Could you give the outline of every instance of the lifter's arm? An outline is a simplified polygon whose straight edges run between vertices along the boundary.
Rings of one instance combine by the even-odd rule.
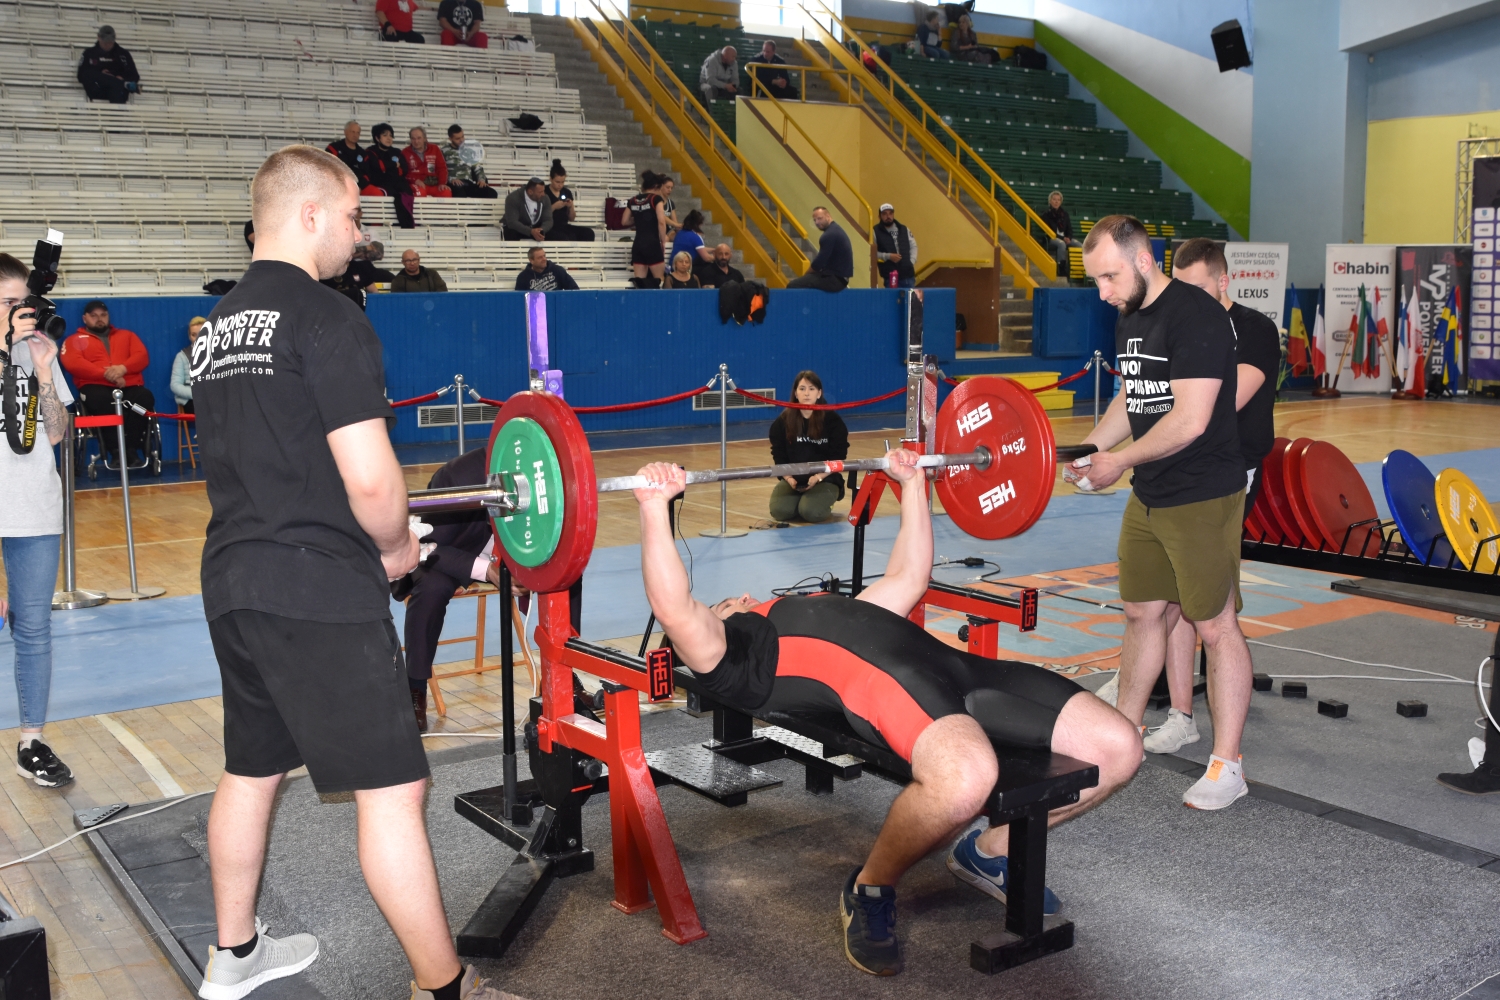
[[[419,541],[409,527],[407,490],[404,475],[391,447],[385,418],[374,418],[338,428],[326,436],[347,494],[349,503],[356,520],[379,549],[388,580],[400,579],[416,567],[419,559]]]
[[[648,601],[657,620],[670,638],[677,658],[695,672],[710,673],[723,658],[727,647],[723,622],[706,606],[692,597],[688,577],[674,543],[670,521],[670,500],[685,489],[686,475],[683,469],[667,463],[653,463],[641,469],[639,474],[658,485],[633,491],[639,503],[640,515],[642,573]]]
[[[933,559],[933,540],[924,472],[916,466],[917,452],[897,448],[888,453],[889,467],[887,474],[902,484],[901,523],[884,575],[858,595],[858,599],[872,603],[905,617],[923,598],[930,582]]]

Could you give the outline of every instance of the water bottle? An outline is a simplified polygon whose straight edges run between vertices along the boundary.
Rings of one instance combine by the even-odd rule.
[[[894,289],[898,287],[899,278],[897,269],[893,268],[889,274],[888,287]]]

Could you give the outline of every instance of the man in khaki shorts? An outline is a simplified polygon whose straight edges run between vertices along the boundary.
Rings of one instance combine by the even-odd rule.
[[[1119,677],[1118,710],[1139,726],[1148,697],[1164,662],[1168,636],[1180,618],[1190,620],[1207,649],[1215,746],[1205,775],[1183,795],[1185,804],[1196,809],[1222,809],[1246,793],[1239,746],[1252,687],[1250,654],[1238,624],[1238,569],[1245,482],[1236,417],[1236,341],[1227,313],[1213,297],[1192,285],[1168,279],[1156,265],[1143,224],[1129,216],[1114,215],[1097,222],[1084,242],[1084,268],[1097,283],[1101,298],[1120,310],[1115,339],[1123,386],[1086,442],[1100,450],[1065,470],[1065,478],[1085,489],[1109,487],[1128,469],[1135,469],[1119,542],[1119,587],[1126,618]],[[1109,450],[1129,438],[1134,441],[1117,453]]]

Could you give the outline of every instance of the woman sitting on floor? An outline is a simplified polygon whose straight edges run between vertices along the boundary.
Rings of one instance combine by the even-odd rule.
[[[772,460],[774,464],[844,460],[848,453],[848,430],[837,411],[787,408],[773,421],[769,432]],[[832,519],[831,507],[844,496],[844,483],[841,474],[821,474],[784,478],[776,483],[770,501],[770,515],[773,520],[783,522],[799,519],[813,524]],[[793,399],[806,406],[825,404],[821,379],[814,371],[800,371],[794,382]]]

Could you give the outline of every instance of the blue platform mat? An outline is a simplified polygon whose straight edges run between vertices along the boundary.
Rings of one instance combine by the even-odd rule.
[[[54,670],[49,718],[56,720],[220,695],[219,679],[198,594],[53,614]],[[853,529],[841,520],[825,525],[753,532],[749,536],[730,539],[691,538],[677,544],[688,562],[690,549],[695,594],[707,602],[746,592],[765,598],[772,591],[828,572],[847,580],[851,567]],[[1101,496],[1076,495],[1055,497],[1038,523],[1022,537],[993,541],[971,538],[942,516],[934,518],[935,554],[939,560],[978,556],[999,564],[1004,578],[1113,562],[1119,525],[1128,492]],[[596,549],[584,579],[583,635],[597,640],[640,634],[650,611],[641,586],[639,545]],[[1434,472],[1453,465],[1468,473],[1491,500],[1500,499],[1500,448],[1424,457]],[[887,516],[867,528],[865,574],[881,574],[900,522]],[[458,600],[450,606],[443,637],[473,635],[477,600]],[[933,577],[951,583],[968,582],[995,568],[937,567]],[[0,685],[9,682],[14,658],[9,628],[0,633]],[[1379,462],[1359,466],[1383,515],[1385,510]],[[440,646],[439,663],[472,659],[473,643]],[[0,729],[20,725],[14,698],[0,694]],[[490,598],[488,654],[498,654],[498,605]],[[1245,613],[1268,615],[1275,610],[1257,605]],[[405,608],[392,605],[399,632]],[[1066,655],[1059,647],[1045,655]]]

